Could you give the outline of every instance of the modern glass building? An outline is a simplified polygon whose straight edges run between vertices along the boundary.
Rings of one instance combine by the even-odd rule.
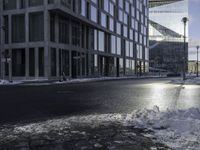
[[[67,77],[72,78],[110,76],[122,76],[148,72],[149,61],[148,32],[148,0],[0,0],[0,14],[1,62],[1,76],[6,78],[11,75],[13,79],[59,79],[63,74]]]
[[[150,69],[160,69],[176,73],[181,73],[183,68],[184,46],[184,25],[182,21],[183,16],[184,17],[188,17],[188,0],[150,0],[150,11],[149,15],[150,21],[149,29],[150,49]],[[188,56],[188,25],[187,23],[186,32],[186,52],[185,56]]]

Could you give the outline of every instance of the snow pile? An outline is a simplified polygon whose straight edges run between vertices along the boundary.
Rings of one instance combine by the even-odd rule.
[[[7,80],[0,80],[0,85],[14,85],[22,83],[21,81],[14,81],[10,82]]]
[[[172,83],[179,84],[198,84],[196,85],[200,84],[200,78],[190,78],[192,79],[188,79],[184,81],[181,79],[176,80],[172,80]]]
[[[134,126],[137,128],[144,128],[153,131],[150,135],[146,135],[150,137],[155,137],[158,141],[163,143],[170,147],[171,148],[178,150],[191,150],[199,150],[200,146],[200,113],[199,109],[195,108],[191,108],[187,110],[168,110],[165,112],[160,112],[159,108],[155,106],[153,110],[144,109],[144,110],[135,111],[132,113],[127,115],[127,116],[124,123],[128,126]]]
[[[64,134],[65,130],[69,130],[72,134],[73,126],[86,126],[92,128],[97,127],[100,125],[108,125],[115,124],[119,124],[125,127],[125,128],[130,126],[136,128],[140,128],[151,132],[145,132],[144,136],[151,138],[157,142],[165,144],[171,148],[177,150],[199,150],[200,146],[200,110],[197,108],[192,108],[185,110],[174,110],[160,111],[158,107],[155,105],[153,109],[145,109],[133,111],[132,113],[126,114],[107,114],[97,115],[79,116],[57,119],[50,120],[42,122],[30,124],[24,126],[18,125],[14,126],[10,131],[8,136],[8,130],[5,130],[3,135],[3,130],[0,130],[0,139],[8,139],[11,137],[15,137],[18,135],[25,135],[27,134],[32,135],[43,134],[43,133],[47,134],[53,130],[55,131],[59,131],[59,134]],[[7,135],[8,137],[4,136]]]
[[[139,76],[141,77],[134,76],[130,76],[114,77],[102,77],[92,78],[88,78],[72,79],[68,79],[65,81],[60,81],[54,82],[54,84],[58,84],[73,83],[80,83],[85,82],[100,81],[113,80],[128,79],[136,79],[140,78],[138,79],[153,78],[158,78],[163,76],[154,76],[148,75],[150,76]]]

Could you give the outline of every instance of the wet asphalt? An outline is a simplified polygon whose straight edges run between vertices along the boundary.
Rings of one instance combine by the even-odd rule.
[[[0,86],[0,124],[25,122],[41,120],[58,117],[80,115],[114,113],[123,113],[130,112],[137,109],[147,108],[151,108],[155,105],[159,106],[161,110],[177,108],[184,109],[191,107],[196,107],[200,108],[200,85],[188,85],[172,84],[171,82],[172,78],[156,78],[154,79],[131,79],[123,80],[103,81],[84,83],[41,85],[26,85],[4,86]]]

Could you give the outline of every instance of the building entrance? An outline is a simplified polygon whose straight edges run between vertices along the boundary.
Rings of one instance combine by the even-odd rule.
[[[100,54],[99,59],[99,68],[100,76],[116,76],[116,59],[114,57],[102,56]]]
[[[86,54],[84,53],[79,52],[75,51],[72,51],[72,59],[71,63],[72,61],[71,66],[72,78],[76,78],[85,76],[86,74]]]

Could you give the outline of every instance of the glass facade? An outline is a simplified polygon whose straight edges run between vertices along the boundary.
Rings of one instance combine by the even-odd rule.
[[[21,48],[17,47],[12,49],[16,52],[12,54],[18,56],[16,62],[21,65],[12,64],[13,76],[24,76],[28,78],[43,77],[52,79],[59,78],[64,75],[68,77],[103,76],[117,76],[134,75],[138,73],[136,67],[137,66],[144,72],[148,72],[148,65],[139,65],[142,64],[148,64],[149,60],[148,29],[148,4],[147,0],[58,0],[60,1],[52,0],[3,0],[3,5],[2,10],[6,12],[2,16],[5,27],[5,34],[2,33],[5,45],[14,44],[10,47],[14,47],[16,43],[20,43]],[[17,15],[15,8],[20,12]],[[22,67],[21,71],[18,66]]]
[[[150,43],[150,66],[152,69],[156,69],[155,68],[164,70],[177,73],[181,73],[182,71],[183,61],[182,59],[184,55],[183,51],[184,43],[184,25],[182,21],[183,16],[184,17],[188,17],[188,0],[174,1],[160,1],[159,3],[152,0],[150,3],[151,8],[150,9],[150,25],[149,29]],[[186,42],[188,42],[188,24],[186,27]],[[185,55],[187,57],[188,51],[189,50],[185,50],[187,51]],[[148,57],[148,53],[146,53],[145,57]]]

